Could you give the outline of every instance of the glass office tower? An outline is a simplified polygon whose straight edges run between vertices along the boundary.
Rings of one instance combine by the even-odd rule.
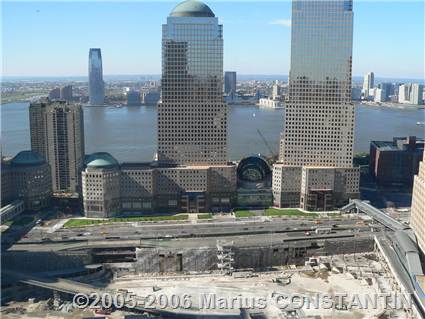
[[[280,154],[280,163],[274,167],[273,191],[275,196],[275,204],[282,207],[293,206],[298,202],[301,207],[308,210],[328,210],[343,204],[350,198],[358,197],[359,170],[352,167],[354,134],[354,105],[351,98],[353,28],[352,0],[292,0],[291,53],[288,98],[285,109],[285,117],[284,130],[281,137]]]
[[[104,86],[102,64],[102,59],[101,52],[100,48],[91,48],[89,52],[89,103],[90,105],[95,106],[104,105]]]
[[[286,106],[285,128],[283,136],[281,158],[282,162],[292,165],[303,165],[310,164],[328,166],[351,167],[353,155],[354,123],[354,105],[351,99],[351,82],[353,26],[352,0],[309,1],[301,0],[293,0],[292,18],[291,61],[289,83],[289,101]]]
[[[236,93],[237,76],[236,72],[234,72],[226,71],[224,77],[224,93],[228,95],[232,93]]]
[[[223,48],[222,25],[218,25],[218,19],[207,5],[198,1],[189,0],[181,3],[174,8],[163,27],[162,50],[162,97],[161,102],[158,106],[158,160],[163,162],[186,165],[227,164],[227,106],[224,102],[223,95]]]

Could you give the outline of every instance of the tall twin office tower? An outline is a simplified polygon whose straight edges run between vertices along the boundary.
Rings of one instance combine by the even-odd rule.
[[[281,140],[280,160],[273,168],[273,190],[275,205],[282,207],[301,207],[308,210],[328,210],[343,204],[350,198],[359,197],[359,170],[352,167],[354,132],[354,105],[351,99],[351,83],[353,28],[352,0],[292,0],[292,13],[291,64],[289,82],[289,100],[286,105],[285,125]],[[227,163],[227,107],[223,99],[223,35],[222,27],[209,7],[200,1],[188,0],[176,6],[163,26],[162,51],[162,99],[158,107],[158,162],[183,166],[180,170],[187,175],[188,191],[197,190],[199,185],[208,185],[208,189],[226,191],[225,187],[219,185],[220,181],[233,180],[235,167]],[[94,51],[91,65],[101,69],[100,51]],[[212,178],[205,181],[204,167],[216,167]]]
[[[223,98],[223,48],[222,25],[218,24],[218,19],[207,5],[198,1],[189,0],[181,3],[174,9],[163,26],[162,51],[162,100],[158,107],[158,161],[182,165],[227,165],[227,107]]]
[[[274,204],[281,207],[299,206],[308,210],[328,210],[344,204],[349,198],[359,197],[359,169],[353,167],[354,117],[355,109],[351,99],[353,24],[352,0],[322,0],[318,1],[292,0],[291,57],[288,99],[285,109],[284,130],[281,136],[279,163],[275,164],[273,170],[273,182]]]

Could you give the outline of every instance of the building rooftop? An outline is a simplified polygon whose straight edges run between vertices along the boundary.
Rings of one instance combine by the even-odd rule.
[[[17,154],[10,162],[11,165],[17,167],[24,167],[41,165],[45,163],[45,161],[43,157],[38,153],[33,151],[28,150],[26,151],[22,151]]]
[[[371,141],[371,144],[375,145],[380,151],[403,151],[422,150],[424,147],[425,140],[421,138],[413,137],[394,137],[392,141]],[[409,146],[410,143],[410,148]]]
[[[124,162],[120,164],[121,168],[122,169],[124,170],[129,169],[127,170],[136,169],[151,169],[155,167],[155,164],[152,162]]]
[[[110,154],[106,152],[98,152],[90,155],[86,158],[86,163],[87,167],[92,168],[107,168],[118,167],[119,165],[118,161]]]
[[[183,2],[182,2],[175,7],[170,14],[170,16],[175,17],[215,17],[214,13],[213,12],[207,5],[200,1],[194,0],[187,0]]]

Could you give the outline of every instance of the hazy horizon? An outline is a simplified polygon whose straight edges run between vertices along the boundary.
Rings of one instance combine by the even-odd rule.
[[[65,76],[67,75],[57,76],[50,75],[42,76],[35,76],[31,75],[19,76],[9,75],[0,77],[0,82],[13,81],[43,80],[46,81],[78,81],[87,82],[88,78],[88,75],[73,75]],[[132,81],[160,80],[162,74],[103,74],[105,82],[114,80],[123,81],[127,80]],[[243,74],[237,73],[237,80],[288,80],[288,74]],[[394,82],[399,81],[422,83],[425,83],[425,79],[404,77],[382,77],[376,74],[375,75],[375,81],[379,82],[384,81]],[[353,75],[352,80],[356,82],[359,82],[363,81],[363,75]]]

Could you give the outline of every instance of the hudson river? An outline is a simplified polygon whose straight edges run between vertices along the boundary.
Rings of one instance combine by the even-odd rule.
[[[143,107],[108,107],[84,108],[85,126],[85,144],[86,154],[98,151],[105,151],[110,153],[120,161],[148,161],[153,158],[156,150],[156,120],[157,116],[156,107]],[[231,160],[237,160],[248,155],[260,153],[266,155],[271,154],[256,130],[260,130],[274,152],[278,152],[279,144],[279,137],[283,127],[283,110],[260,108],[254,105],[246,106],[234,106],[229,106],[229,155]],[[425,127],[416,124],[425,121],[425,110],[413,108],[394,108],[357,105],[356,112],[355,152],[368,152],[370,140],[391,140],[395,136],[415,135],[419,137],[425,137]],[[28,110],[28,103],[11,103],[1,105],[1,134],[2,154],[12,156],[21,150],[30,149],[30,140]]]

